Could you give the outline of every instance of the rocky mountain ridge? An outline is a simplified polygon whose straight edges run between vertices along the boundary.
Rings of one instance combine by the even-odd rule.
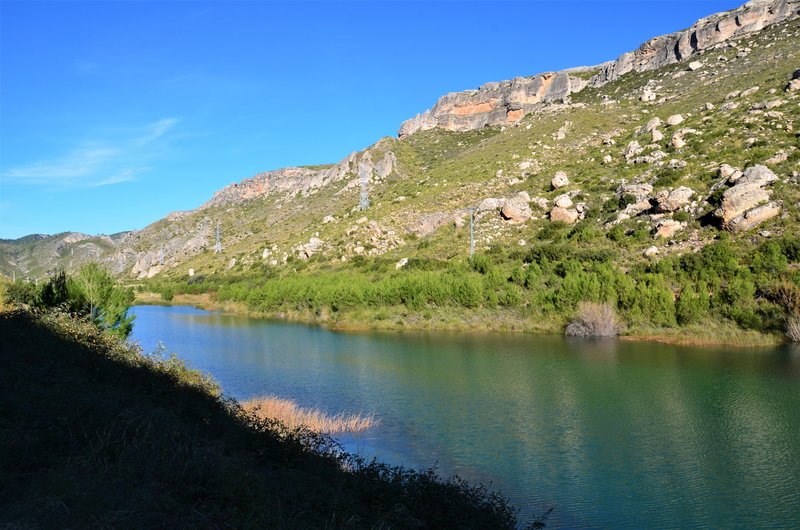
[[[628,73],[652,71],[677,62],[688,60],[701,52],[723,44],[728,40],[759,31],[772,24],[783,21],[800,13],[800,0],[753,0],[734,10],[715,14],[699,20],[688,29],[656,37],[645,42],[637,50],[625,53],[615,60],[582,70],[596,73],[589,78],[579,77],[575,69],[538,74],[531,77],[521,77],[506,81],[488,83],[477,89],[451,93],[441,97],[432,108],[404,122],[399,129],[398,136],[403,138],[422,130],[437,128],[462,132],[488,126],[515,125],[525,116],[540,109],[542,104],[567,101],[570,95],[579,92],[588,86],[599,87]]]

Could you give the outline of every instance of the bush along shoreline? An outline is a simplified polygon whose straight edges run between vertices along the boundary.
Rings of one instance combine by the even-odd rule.
[[[206,375],[188,368],[178,358],[149,355],[87,319],[78,319],[60,312],[11,309],[0,313],[0,383],[4,390],[0,403],[0,526],[177,528],[264,527],[287,528],[374,528],[379,527],[426,528],[518,528],[517,511],[499,494],[455,477],[445,481],[433,470],[417,472],[346,454],[333,438],[302,427],[291,429],[280,421],[260,418],[234,401],[222,397],[218,385]],[[528,523],[530,528],[542,528],[543,519]]]
[[[602,304],[615,320],[605,335],[620,331],[628,335],[675,341],[764,347],[800,335],[794,332],[800,313],[800,240],[787,237],[745,247],[725,235],[697,252],[629,264],[621,263],[611,247],[576,245],[584,229],[564,226],[540,236],[544,239],[524,250],[500,246],[466,260],[410,260],[400,269],[390,260],[359,260],[339,266],[311,261],[276,267],[261,266],[250,272],[188,279],[158,279],[139,285],[139,289],[160,293],[165,302],[177,297],[204,294],[218,305],[232,305],[252,314],[293,319],[344,328],[515,330],[563,334],[569,323],[580,319],[582,304]],[[590,334],[585,325],[580,334]]]

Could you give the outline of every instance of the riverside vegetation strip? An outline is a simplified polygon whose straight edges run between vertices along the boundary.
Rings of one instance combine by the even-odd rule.
[[[278,421],[261,419],[244,411],[236,402],[220,398],[216,383],[174,358],[154,358],[85,322],[60,314],[13,310],[0,313],[0,383],[4,389],[0,401],[0,525],[12,527],[218,528],[225,527],[298,528],[454,527],[467,528],[516,528],[515,512],[502,497],[456,479],[442,481],[433,471],[416,472],[363,460],[343,453],[333,439],[304,429],[290,429]]]
[[[248,311],[345,327],[510,329],[561,333],[581,302],[598,301],[614,304],[629,334],[664,338],[688,331],[702,342],[776,342],[796,309],[792,291],[797,284],[794,236],[800,219],[800,151],[798,147],[800,40],[796,0],[752,2],[723,19],[741,21],[715,36],[713,44],[701,30],[702,46],[677,63],[664,62],[610,77],[605,84],[591,83],[561,101],[543,101],[505,125],[482,126],[481,115],[473,116],[455,131],[443,126],[382,140],[334,165],[275,170],[227,187],[196,210],[172,214],[140,231],[103,238],[74,234],[0,242],[0,270],[43,276],[48,269],[100,256],[122,279],[144,291],[159,291],[167,300],[175,293],[205,293],[219,302],[237,302]],[[466,206],[478,206],[475,225],[476,249],[490,261],[490,273],[482,272],[465,259],[470,245]],[[371,209],[358,212],[360,175],[369,181]],[[603,65],[570,75],[587,80],[609,70]],[[214,226],[222,224],[222,252],[214,253]],[[791,13],[788,19],[763,27],[772,12]],[[762,167],[771,172],[754,186],[746,172],[762,172]],[[767,268],[755,259],[777,259]]]

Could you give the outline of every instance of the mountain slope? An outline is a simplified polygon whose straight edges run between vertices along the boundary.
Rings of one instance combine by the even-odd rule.
[[[620,253],[621,263],[640,263],[644,251],[654,245],[660,255],[699,249],[725,229],[743,232],[736,240],[764,237],[742,229],[755,223],[745,216],[765,203],[769,206],[753,215],[766,218],[758,229],[778,236],[797,222],[796,201],[798,92],[785,90],[799,63],[798,1],[753,1],[735,11],[705,18],[687,30],[654,39],[613,62],[594,67],[487,85],[476,91],[445,96],[414,128],[404,124],[398,139],[386,138],[332,166],[285,169],[263,173],[224,189],[195,211],[175,213],[145,228],[106,242],[99,253],[86,252],[81,259],[100,259],[125,278],[186,277],[190,269],[204,275],[245,272],[255,267],[274,267],[293,260],[313,259],[333,263],[347,262],[357,256],[446,259],[469,252],[468,207],[476,207],[475,240],[478,251],[499,244],[524,247],[555,228],[562,231],[559,219],[613,237],[602,242]],[[745,210],[717,214],[730,172],[767,162],[778,179],[751,191]],[[57,247],[40,241],[27,261],[20,259],[20,242],[0,244],[3,272],[37,276],[56,266],[69,266]],[[370,209],[358,211],[361,177],[368,182]],[[521,89],[542,97],[519,109],[512,108]],[[555,191],[550,181],[562,171],[570,184]],[[220,225],[222,252],[214,252],[216,225]],[[494,108],[486,93],[506,102]]]

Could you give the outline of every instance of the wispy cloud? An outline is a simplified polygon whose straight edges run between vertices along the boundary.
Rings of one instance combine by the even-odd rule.
[[[179,120],[175,118],[166,118],[141,126],[125,129],[126,133],[122,135],[117,134],[114,140],[92,140],[83,142],[64,154],[47,159],[16,166],[0,171],[0,181],[11,182],[58,188],[90,188],[111,185],[134,180],[139,176],[151,170],[153,166],[147,165],[165,154],[167,149],[166,135],[177,125]]]

